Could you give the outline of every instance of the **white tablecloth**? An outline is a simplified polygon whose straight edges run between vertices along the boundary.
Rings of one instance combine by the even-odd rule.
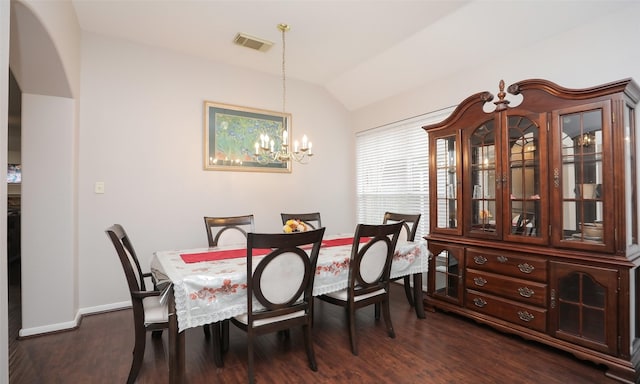
[[[160,251],[155,253],[151,263],[151,270],[159,285],[165,287],[166,293],[170,282],[173,287],[179,331],[234,317],[247,312],[246,293],[246,258],[242,257],[222,260],[185,263],[180,254],[201,253],[224,248],[199,248],[186,250]],[[317,263],[313,294],[316,296],[344,289],[347,285],[351,245],[321,247]],[[396,248],[392,265],[391,278],[420,273],[427,272],[428,251],[424,240],[413,242],[399,242]]]

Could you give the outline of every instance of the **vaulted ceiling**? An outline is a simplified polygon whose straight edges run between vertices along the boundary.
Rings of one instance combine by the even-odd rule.
[[[280,1],[258,0],[249,1],[185,0],[154,1],[114,0],[72,0],[82,30],[129,40],[275,75],[281,75],[282,53],[281,36],[277,23],[288,23],[292,28],[286,35],[286,64],[287,76],[323,86],[349,110],[354,110],[430,82],[444,76],[450,76],[471,66],[507,53],[508,47],[523,48],[630,5],[634,1],[574,1],[558,0],[518,1],[466,0],[423,1],[383,0],[319,1],[297,0]],[[236,33],[243,33],[275,43],[269,51],[262,52],[233,44]]]

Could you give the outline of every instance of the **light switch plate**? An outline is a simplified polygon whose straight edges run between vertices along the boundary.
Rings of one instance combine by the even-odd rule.
[[[104,194],[105,192],[105,183],[103,182],[97,182],[95,183],[94,192],[97,194]]]

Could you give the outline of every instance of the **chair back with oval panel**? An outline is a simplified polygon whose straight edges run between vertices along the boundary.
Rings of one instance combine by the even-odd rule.
[[[226,217],[204,217],[205,229],[206,228],[209,247],[232,245],[246,245],[247,233],[255,231],[254,216],[251,214],[247,215]]]
[[[281,217],[283,225],[285,225],[287,221],[292,219],[301,221],[308,225],[312,229],[318,229],[322,227],[321,216],[319,212],[315,212],[311,213],[281,213]]]
[[[399,241],[414,241],[417,232],[418,226],[421,216],[421,214],[408,214],[389,212],[385,212],[383,219],[383,224],[399,222],[404,222],[399,238]],[[406,275],[394,280],[403,280],[405,295],[409,304],[413,307],[415,304],[414,295],[411,288],[411,275]],[[379,307],[376,310],[376,318],[379,318]]]
[[[384,224],[400,222],[403,221],[404,223],[401,232],[399,236],[399,241],[414,241],[417,232],[418,226],[421,216],[421,214],[408,214],[389,212],[385,212],[383,219]]]
[[[389,289],[391,265],[393,256],[403,222],[375,225],[360,224],[357,225],[353,241],[349,267],[349,278],[348,287],[340,291],[334,292],[319,296],[321,300],[347,308],[350,341],[352,353],[358,355],[356,331],[356,310],[373,304],[381,305],[386,326],[389,337],[395,338],[395,332],[391,321],[389,305]]]
[[[249,233],[247,240],[247,313],[230,319],[232,323],[248,333],[248,366],[249,383],[254,383],[254,341],[258,335],[280,331],[285,331],[287,335],[289,329],[296,326],[301,326],[303,330],[305,347],[310,368],[315,371],[317,370],[311,331],[313,298],[312,294],[317,260],[325,228],[288,234],[282,233],[269,234]],[[224,336],[216,335],[213,340],[217,343],[214,353],[221,355],[224,351]],[[263,254],[267,249],[265,257],[257,257],[253,254]],[[221,327],[213,327],[217,332]],[[223,362],[216,357],[216,362]]]

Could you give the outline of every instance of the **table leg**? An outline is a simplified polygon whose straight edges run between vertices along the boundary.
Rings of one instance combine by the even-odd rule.
[[[422,273],[415,273],[413,275],[413,279],[414,301],[416,314],[418,318],[423,319],[425,318],[424,305],[423,299],[422,282]]]
[[[169,323],[169,380],[170,384],[180,384],[184,383],[185,371],[185,332],[178,332],[178,324],[175,306],[175,302],[173,292],[173,288],[171,288],[168,297]]]
[[[222,348],[222,352],[224,353],[228,352],[229,348],[229,322],[230,321],[226,320],[221,322],[222,340],[222,344],[221,342]]]

